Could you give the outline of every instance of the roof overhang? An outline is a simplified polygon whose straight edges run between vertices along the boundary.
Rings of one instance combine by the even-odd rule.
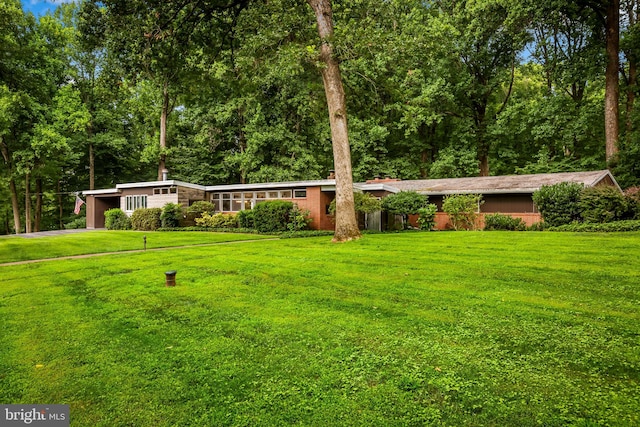
[[[316,187],[327,188],[327,191],[332,191],[331,188],[335,189],[335,180],[315,180],[313,181],[301,181],[281,182],[246,184],[236,184],[222,185],[206,186],[205,191],[210,192],[221,191],[219,192],[232,191],[259,190],[281,189],[286,188],[301,188]]]
[[[115,189],[149,188],[153,188],[172,186],[177,186],[200,190],[205,191],[205,186],[174,180],[168,180],[164,181],[157,181],[141,182],[131,183],[117,184]]]
[[[90,190],[88,190],[82,191],[82,194],[86,196],[92,196],[111,195],[119,195],[122,191],[116,188],[111,188],[113,189]]]

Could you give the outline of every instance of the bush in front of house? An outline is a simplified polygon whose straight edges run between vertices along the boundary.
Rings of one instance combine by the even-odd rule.
[[[382,210],[382,204],[381,200],[372,195],[368,193],[354,192],[354,202],[355,212],[360,213],[373,213]],[[333,199],[329,206],[329,214],[335,217],[336,207],[336,201],[337,200]]]
[[[179,226],[180,221],[183,217],[183,212],[181,204],[167,203],[162,209],[161,218],[161,222],[162,228],[174,228]]]
[[[401,192],[389,195],[382,200],[382,209],[394,215],[402,215],[405,226],[408,226],[408,215],[413,214],[418,214],[420,209],[426,208],[428,201],[427,197],[414,191],[401,191]]]
[[[551,231],[576,232],[625,232],[640,231],[640,220],[623,220],[606,223],[589,223],[573,222],[573,223],[555,227],[549,227],[548,230]]]
[[[237,213],[236,216],[239,228],[248,229],[255,229],[254,218],[254,210],[242,210]]]
[[[162,208],[141,208],[135,210],[130,218],[131,224],[133,230],[146,231],[154,231],[161,227],[161,220]]]
[[[627,202],[629,213],[633,219],[640,220],[640,187],[630,187],[624,191],[624,196]]]
[[[581,220],[579,202],[581,193],[584,188],[582,184],[565,182],[552,185],[543,186],[538,190],[533,193],[533,200],[537,207],[545,223],[551,226],[559,226]]]
[[[189,206],[186,210],[187,214],[192,214],[197,216],[195,217],[200,217],[203,213],[214,214],[215,212],[215,206],[213,203],[206,201],[196,201]]]
[[[480,205],[484,203],[480,194],[458,194],[446,196],[443,200],[442,209],[448,215],[454,230],[466,229],[467,230],[472,230],[476,228],[476,224],[479,208]]]
[[[131,229],[131,222],[129,217],[125,213],[125,212],[118,208],[116,208],[107,210],[104,214],[105,216],[105,228],[109,230],[127,230]]]
[[[221,229],[236,228],[238,227],[238,223],[235,214],[215,213],[213,215],[205,211],[200,218],[196,218],[195,221],[196,224],[201,227]]]
[[[253,208],[254,228],[258,231],[264,233],[283,232],[288,230],[288,225],[290,221],[290,215],[294,205],[293,202],[281,200],[273,200],[259,203]]]
[[[295,203],[290,211],[289,220],[287,227],[288,231],[292,232],[296,232],[310,229],[309,228],[309,224],[313,221],[309,218],[310,212],[307,210],[303,210],[299,208]]]
[[[633,214],[629,212],[629,206],[624,196],[617,188],[609,186],[591,187],[585,188],[581,191],[578,206],[580,215],[585,222],[594,223],[604,223],[618,221],[624,219],[632,218]]]
[[[435,217],[437,210],[437,206],[434,204],[427,204],[426,207],[418,209],[418,216],[417,222],[421,230],[431,231],[435,226]]]
[[[514,231],[524,231],[528,229],[524,221],[520,218],[516,218],[498,213],[489,215],[485,215],[485,225],[484,230],[489,231],[497,230]]]

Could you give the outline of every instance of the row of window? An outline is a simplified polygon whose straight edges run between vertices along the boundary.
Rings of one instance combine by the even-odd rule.
[[[134,211],[141,208],[147,208],[147,195],[134,195],[130,196],[125,196],[125,211]]]
[[[296,189],[292,190],[279,190],[267,191],[245,192],[221,193],[213,193],[210,201],[214,204],[216,211],[225,212],[237,212],[243,210],[250,210],[257,204],[268,200],[283,199],[295,199],[306,198],[307,194],[306,189]]]
[[[306,189],[296,189],[292,190],[261,191],[253,192],[213,193],[210,200],[214,204],[216,211],[223,212],[234,212],[251,209],[257,204],[268,200],[281,199],[295,199],[306,198],[307,194]],[[131,212],[141,208],[147,208],[148,195],[130,195],[125,197],[125,210]],[[172,194],[176,193],[176,187],[154,189],[154,195],[159,194]]]
[[[177,188],[175,187],[167,187],[163,188],[154,188],[153,193],[155,194],[153,195],[170,194],[176,194],[177,192]]]

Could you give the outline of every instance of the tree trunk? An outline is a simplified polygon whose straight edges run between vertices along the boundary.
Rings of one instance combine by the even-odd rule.
[[[32,233],[31,211],[31,207],[30,180],[30,173],[26,173],[25,178],[25,233]]]
[[[10,178],[9,183],[11,195],[12,206],[14,221],[14,227],[16,235],[21,233],[20,207],[19,209],[17,190],[14,178]]]
[[[332,143],[336,181],[336,209],[334,242],[341,242],[359,238],[360,233],[355,212],[352,171],[347,122],[346,103],[339,65],[333,54],[333,50],[330,41],[333,34],[332,11],[330,0],[307,0],[316,17],[319,35],[321,40],[320,55],[320,60],[323,64],[321,71],[328,107],[332,139]]]
[[[160,139],[159,143],[160,147],[160,156],[158,168],[158,181],[161,181],[163,178],[163,173],[166,168],[167,127],[167,123],[169,112],[169,99],[168,82],[165,81],[163,85],[162,104],[162,108],[160,120]]]
[[[59,228],[60,230],[64,229],[63,218],[63,200],[61,190],[61,183],[62,182],[58,181],[57,186],[58,203],[59,213]]]
[[[619,22],[619,0],[610,0],[607,2],[606,21],[605,25],[606,35],[606,41],[607,63],[605,74],[605,135],[606,141],[605,146],[606,160],[609,165],[616,157],[618,153],[619,122]]]
[[[479,169],[479,176],[489,176],[490,172],[489,167],[489,143],[486,137],[486,110],[488,101],[478,102],[475,106],[475,117],[476,127],[477,157]]]
[[[635,95],[637,88],[638,77],[637,56],[634,51],[634,49],[629,49],[629,51],[625,52],[629,66],[629,72],[627,84],[626,109],[626,138],[629,143],[631,140],[631,135],[633,131],[633,124],[632,117],[635,101]],[[629,23],[629,27],[632,28],[637,24],[636,1],[635,0],[629,2],[627,6],[627,18]]]
[[[37,232],[41,231],[42,206],[42,197],[43,191],[42,178],[36,178],[36,199],[35,216],[34,231]]]
[[[7,164],[9,171],[8,170],[9,178],[9,183],[11,198],[12,207],[14,222],[15,233],[20,235],[21,231],[20,210],[18,201],[17,190],[14,179],[12,173],[12,156],[7,144],[4,143],[2,136],[0,136],[0,151],[6,164]]]

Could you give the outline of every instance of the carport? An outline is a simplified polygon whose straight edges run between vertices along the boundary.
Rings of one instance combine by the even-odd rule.
[[[96,190],[84,191],[83,193],[86,197],[86,229],[96,229],[105,227],[105,218],[104,214],[107,210],[115,208],[120,208],[121,191],[117,189],[110,189],[106,190]]]

